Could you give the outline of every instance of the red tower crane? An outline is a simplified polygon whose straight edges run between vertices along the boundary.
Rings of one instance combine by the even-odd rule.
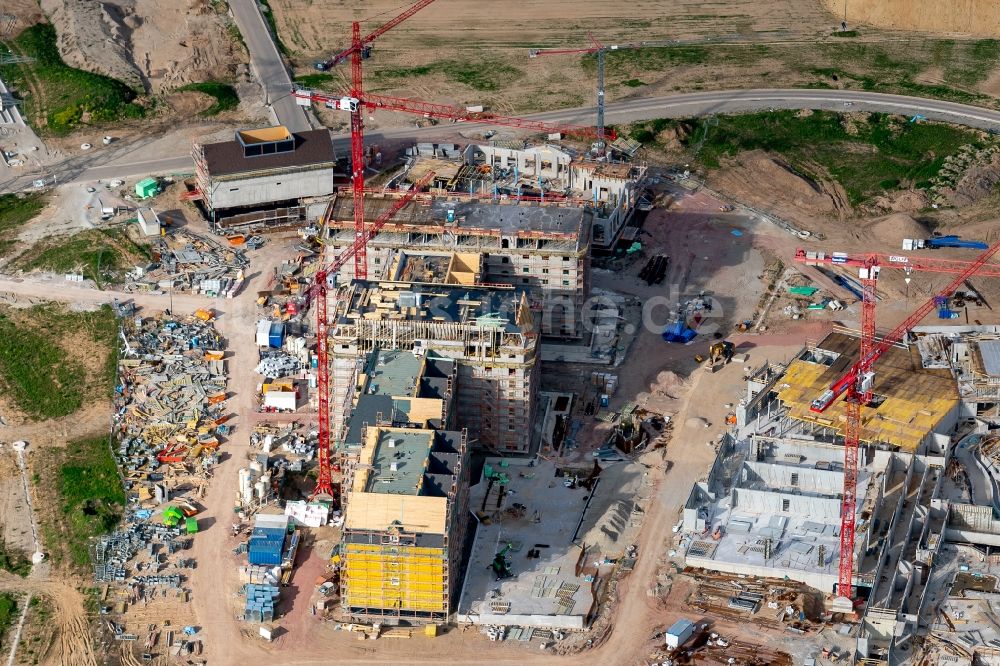
[[[932,297],[895,328],[880,339],[875,338],[876,283],[885,256],[888,260],[887,266],[937,272],[958,272],[957,276],[940,292],[940,296],[950,296],[966,280],[977,273],[1000,276],[1000,266],[986,264],[1000,249],[999,240],[972,262],[929,259],[914,259],[898,255],[869,254],[863,257],[851,257],[843,253],[832,254],[797,252],[795,260],[806,263],[836,264],[858,266],[862,287],[862,306],[860,352],[859,359],[817,399],[810,406],[811,411],[823,412],[841,395],[845,396],[846,422],[844,432],[844,487],[841,508],[840,553],[838,573],[838,594],[852,599],[855,531],[855,514],[861,422],[861,407],[871,402],[874,379],[874,365],[886,350],[899,341],[930,312],[936,307],[936,298]]]
[[[487,122],[538,131],[557,131],[590,137],[597,134],[593,128],[560,125],[490,114],[474,114],[454,107],[381,96],[368,96],[363,92],[362,59],[368,56],[372,41],[430,4],[434,0],[419,0],[398,15],[362,38],[359,22],[353,22],[351,46],[327,61],[320,70],[351,58],[351,88],[348,94],[337,97],[323,93],[295,89],[292,94],[300,105],[309,106],[314,102],[322,103],[329,107],[351,112],[351,168],[354,214],[354,242],[329,266],[321,267],[312,290],[315,299],[317,314],[317,379],[319,402],[318,480],[312,495],[327,494],[333,496],[329,419],[329,374],[327,349],[326,292],[326,277],[353,257],[355,279],[367,278],[366,245],[376,232],[430,180],[426,177],[405,196],[393,204],[373,225],[371,230],[366,230],[364,198],[365,184],[364,135],[363,108],[401,111],[425,116]]]
[[[315,276],[310,292],[310,298],[316,310],[318,411],[318,479],[311,496],[325,495],[335,497],[332,480],[329,415],[330,411],[329,392],[329,365],[327,331],[327,279],[358,253],[397,212],[407,205],[433,178],[435,172],[429,172],[382,214],[362,236],[355,239],[354,243],[346,248],[328,265],[321,265]]]

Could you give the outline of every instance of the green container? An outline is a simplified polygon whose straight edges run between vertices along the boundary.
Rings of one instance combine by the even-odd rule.
[[[159,193],[159,185],[157,180],[151,177],[146,177],[135,184],[135,194],[141,199],[149,198]]]

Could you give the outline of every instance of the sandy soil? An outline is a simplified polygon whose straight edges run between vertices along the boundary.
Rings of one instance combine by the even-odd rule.
[[[709,183],[712,188],[734,196],[753,206],[766,209],[792,221],[821,217],[837,218],[842,219],[851,214],[852,210],[843,188],[833,180],[810,180],[796,173],[793,168],[779,158],[762,151],[749,151],[727,161],[722,168],[710,174]]]
[[[37,0],[5,0],[0,7],[0,13],[15,17],[14,23],[4,22],[0,27],[0,38],[15,37],[25,28],[41,20],[42,16]]]
[[[993,0],[967,0],[960,2],[941,2],[937,0],[822,0],[822,4],[837,17],[843,17],[846,9],[847,21],[851,24],[860,23],[886,28],[944,33],[960,33],[996,37],[1000,36],[1000,5]]]
[[[528,58],[529,48],[578,48],[590,45],[589,33],[606,44],[727,36],[758,39],[768,35],[811,36],[830,29],[837,21],[815,0],[775,0],[765,3],[742,0],[713,3],[684,0],[668,3],[658,0],[640,0],[629,5],[624,17],[622,7],[599,0],[521,0],[516,10],[499,16],[477,0],[440,0],[377,39],[374,56],[365,63],[368,90],[445,103],[482,103],[501,113],[536,111],[594,103],[594,70],[584,71],[579,54]],[[300,72],[312,71],[313,62],[343,48],[350,34],[350,21],[360,19],[365,33],[400,11],[397,0],[379,0],[321,3],[310,0],[271,0],[279,32]],[[635,74],[646,86],[634,88],[615,83],[619,77],[608,76],[608,101],[638,94],[666,94],[682,86],[741,87],[749,81],[772,82],[776,66],[765,58],[751,67],[707,68],[691,64]],[[447,62],[488,73],[500,66],[510,68],[497,78],[495,88],[478,89],[440,73],[414,79],[378,77],[379,70]],[[326,84],[331,91],[343,88],[344,78]],[[389,123],[391,119],[377,113],[374,123]],[[336,77],[350,76],[348,71],[339,67]]]
[[[41,0],[42,8],[57,28],[60,52],[69,64],[117,78],[138,89],[159,93],[189,82],[232,79],[246,59],[245,52],[229,35],[226,28],[228,17],[217,12],[209,0],[184,0],[180,2],[163,2],[159,0],[120,0],[96,2],[92,0]]]

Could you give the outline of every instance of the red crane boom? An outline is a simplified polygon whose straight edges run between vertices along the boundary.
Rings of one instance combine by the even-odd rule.
[[[352,46],[333,56],[329,60],[324,63],[324,69],[332,68],[353,54],[357,48],[363,49],[374,40],[389,30],[411,17],[419,11],[433,2],[435,0],[419,0],[400,14],[367,35],[360,39],[360,48],[358,42],[352,41]]]
[[[426,117],[482,123],[546,133],[556,132],[585,139],[595,139],[599,134],[595,127],[553,123],[542,121],[494,114],[487,112],[470,112],[460,107],[381,95],[368,94],[358,102],[359,106],[375,110],[403,112]],[[297,89],[292,94],[302,103],[319,103],[331,108],[342,109],[353,100],[349,98],[316,91]]]
[[[931,298],[885,336],[877,341],[875,335],[875,290],[882,255],[872,254],[863,259],[852,258],[842,254],[837,256],[837,261],[806,257],[807,253],[800,250],[796,255],[796,260],[812,263],[837,263],[860,262],[860,276],[863,288],[862,329],[859,359],[812,404],[810,410],[821,413],[841,395],[845,395],[846,405],[844,481],[844,487],[841,508],[840,555],[838,571],[838,592],[841,596],[851,598],[853,594],[853,581],[856,497],[861,423],[861,407],[871,401],[874,381],[873,366],[889,347],[898,342],[936,306],[935,298]],[[949,262],[962,265],[962,271],[940,292],[940,296],[949,296],[968,279],[979,272],[1000,249],[1000,240],[971,262]],[[939,260],[919,260],[930,266],[927,270],[944,273],[944,263]],[[919,262],[892,261],[899,268],[916,268]]]
[[[317,368],[319,441],[318,446],[318,478],[310,499],[320,495],[335,497],[332,481],[329,416],[330,412],[327,304],[327,277],[336,272],[363,248],[393,216],[410,202],[433,178],[435,172],[429,172],[382,214],[362,236],[356,237],[354,242],[346,248],[328,265],[322,266],[317,272],[309,294],[316,310],[317,324]]]
[[[854,256],[838,252],[830,254],[798,249],[794,258],[796,262],[812,265],[843,265],[860,267],[865,266],[873,257],[881,268],[885,268],[954,274],[966,270],[973,262],[967,261],[875,253],[861,256]],[[979,277],[1000,277],[1000,264],[984,264],[976,271]]]

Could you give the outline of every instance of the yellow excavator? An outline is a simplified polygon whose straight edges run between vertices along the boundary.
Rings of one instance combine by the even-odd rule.
[[[712,367],[720,360],[726,363],[731,361],[735,352],[735,346],[731,341],[721,340],[712,344],[709,349],[709,363]]]

